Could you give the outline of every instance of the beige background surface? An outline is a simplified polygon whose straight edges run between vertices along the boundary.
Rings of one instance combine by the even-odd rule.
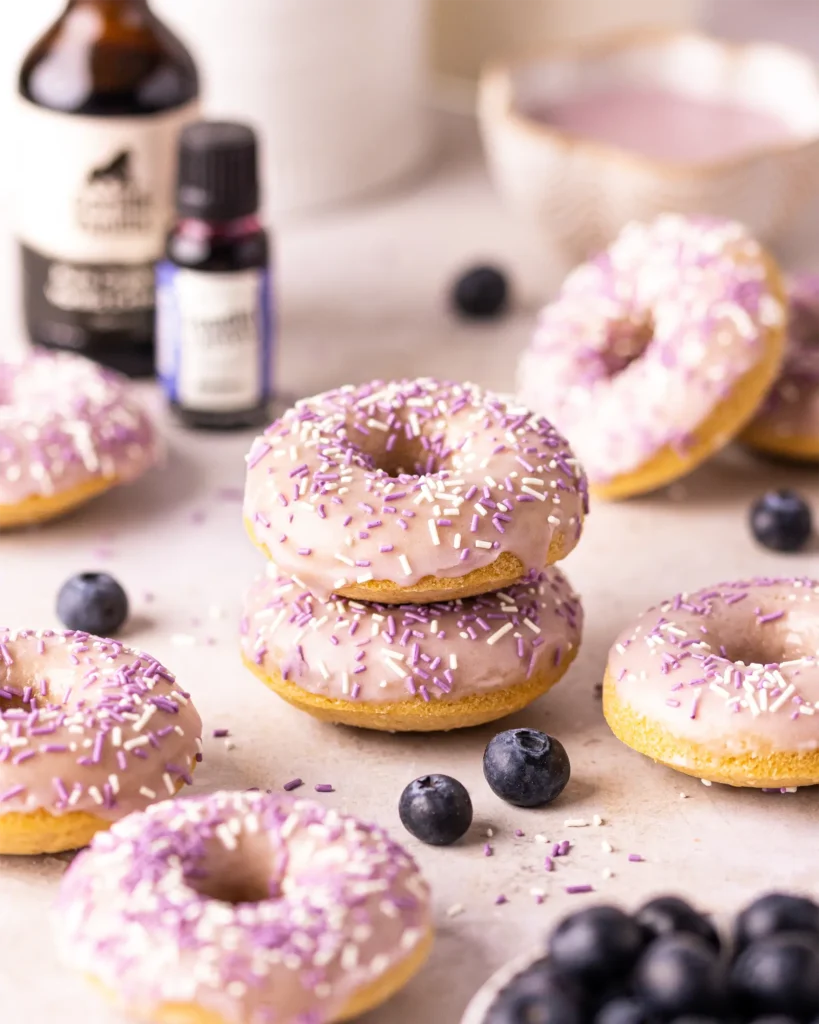
[[[242,668],[235,648],[240,596],[260,562],[243,535],[234,490],[241,487],[248,435],[188,433],[167,424],[171,448],[168,465],[132,489],[109,495],[76,517],[37,532],[0,537],[0,621],[13,626],[52,626],[55,593],[62,580],[74,572],[102,567],[119,576],[132,597],[134,615],[126,638],[168,662],[193,693],[207,724],[206,757],[196,788],[256,786],[278,788],[291,777],[335,785],[336,793],[319,799],[381,821],[401,837],[396,805],[402,786],[421,773],[443,770],[460,778],[472,792],[477,820],[465,843],[446,850],[423,848],[406,836],[433,884],[439,939],[427,970],[388,1006],[367,1017],[367,1024],[456,1024],[468,999],[495,966],[536,942],[561,914],[594,898],[634,903],[650,893],[682,890],[708,909],[733,908],[759,890],[777,885],[818,892],[814,852],[818,793],[810,790],[783,796],[708,787],[647,762],[619,745],[605,729],[595,691],[615,632],[643,607],[678,590],[753,573],[819,573],[817,551],[786,558],[757,549],[746,528],[747,503],[766,486],[783,483],[800,487],[819,505],[816,472],[784,471],[735,453],[719,460],[669,492],[619,505],[594,507],[582,543],[565,568],[585,601],[587,629],[582,653],[570,674],[553,693],[508,723],[538,726],[560,737],[572,757],[573,779],[557,805],[538,812],[517,811],[495,799],[482,780],[481,755],[493,727],[464,734],[396,738],[321,726],[280,703]],[[487,188],[470,134],[453,123],[444,132],[444,154],[436,174],[414,195],[380,202],[284,233],[280,243],[283,387],[302,392],[371,376],[428,373],[464,377],[501,389],[511,387],[516,353],[528,338],[535,302],[546,295],[555,270],[504,217]],[[68,857],[0,861],[0,1005],[4,1019],[19,1024],[112,1024],[117,1019],[55,962],[48,930],[49,906]],[[445,306],[446,282],[459,267],[483,256],[508,265],[519,293],[515,313],[495,327],[466,326],[452,319]],[[575,843],[552,875],[541,869],[545,847],[533,841],[536,832]],[[810,251],[815,231],[807,220],[789,258]],[[564,828],[566,818],[590,818],[596,812],[606,819],[603,828]],[[566,896],[565,884],[593,883],[595,896]],[[482,855],[488,827],[494,830],[492,859]],[[230,728],[232,749],[210,732]],[[534,886],[548,893],[541,907],[529,892]],[[615,849],[607,856],[600,848],[604,837]],[[644,863],[628,863],[631,852],[643,854]],[[144,388],[148,401],[160,405],[152,389]],[[510,903],[494,906],[501,892]]]

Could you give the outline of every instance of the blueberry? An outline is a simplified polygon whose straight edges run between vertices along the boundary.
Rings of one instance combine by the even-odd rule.
[[[727,981],[723,965],[708,942],[698,936],[686,933],[676,933],[659,938],[652,943],[637,966],[634,977],[635,991],[646,1003],[650,1011],[665,1019],[683,1016],[720,1016],[726,1003]]]
[[[819,1013],[819,949],[815,935],[795,933],[779,933],[751,943],[734,962],[731,972],[732,987],[739,1010],[747,1016],[780,1015],[792,1016],[798,1022],[808,1022]]]
[[[737,917],[735,928],[735,947],[738,953],[752,942],[776,934],[790,932],[805,932],[819,935],[819,905],[809,898],[774,892],[760,897],[743,910]]]
[[[506,277],[502,271],[494,267],[486,265],[478,265],[461,274],[454,283],[452,293],[452,300],[456,309],[465,317],[479,319],[493,318],[501,314],[506,307],[508,300],[508,285]]]
[[[683,932],[697,935],[705,940],[716,949],[720,949],[720,940],[716,930],[709,920],[693,909],[686,901],[674,896],[663,896],[651,900],[638,910],[635,915],[636,920],[654,937]]]
[[[450,845],[463,836],[471,825],[473,814],[472,803],[468,792],[460,782],[446,775],[437,774],[420,777],[408,785],[402,793],[399,804],[399,814],[402,824],[413,836],[430,845]]]
[[[88,572],[75,575],[65,582],[58,593],[56,610],[59,618],[68,629],[85,632],[104,637],[112,636],[120,629],[128,615],[128,598],[122,586],[109,574]]]
[[[633,997],[625,997],[621,996],[610,1000],[603,1005],[594,1018],[594,1024],[648,1024],[650,1019],[645,1004],[641,1001]]]
[[[555,975],[544,961],[538,961],[511,981],[497,997],[488,1011],[484,1024],[585,1024],[581,996],[571,983]]]
[[[620,979],[629,972],[637,961],[645,945],[645,935],[640,926],[627,914],[615,907],[603,905],[589,908],[572,915],[561,922],[550,937],[548,949],[551,961],[556,970],[578,980],[585,986],[601,986]]]
[[[556,739],[536,730],[520,728],[499,733],[487,745],[483,760],[484,775],[493,792],[508,803],[523,807],[538,807],[552,802],[564,789],[570,778],[570,763],[563,745]]]
[[[767,491],[752,507],[750,515],[751,529],[756,540],[765,547],[778,551],[789,552],[797,551],[804,547],[812,532],[812,516],[810,508],[804,499],[798,494],[789,490]]]

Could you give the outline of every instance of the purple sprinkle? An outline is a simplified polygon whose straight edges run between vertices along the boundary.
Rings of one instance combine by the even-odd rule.
[[[488,842],[484,844],[483,851],[485,857],[491,857],[494,852],[493,847]]]
[[[300,787],[304,784],[302,778],[294,778],[284,784],[283,788],[285,792],[290,792]]]
[[[335,792],[334,787],[330,784],[316,784],[314,788],[317,793],[331,793]]]
[[[628,855],[628,861],[633,862],[642,862],[644,858],[640,854],[632,853]]]
[[[507,897],[503,894],[499,894],[494,901],[496,905],[503,905],[509,902]]]
[[[580,894],[589,893],[594,891],[593,886],[589,884],[582,884],[578,885],[574,885],[566,886],[564,891],[568,894]]]
[[[229,730],[226,728],[217,728],[219,729],[214,729],[212,734],[214,738],[224,738],[229,736]]]

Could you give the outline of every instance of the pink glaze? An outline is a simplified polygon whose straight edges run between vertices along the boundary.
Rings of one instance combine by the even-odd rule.
[[[767,113],[737,104],[700,99],[664,89],[625,85],[602,92],[573,96],[546,109],[530,111],[533,116],[570,135],[621,148],[652,159],[687,164],[701,164],[729,159],[748,151],[792,142],[796,137],[784,121]]]
[[[583,610],[564,575],[554,566],[507,590],[468,599],[425,605],[377,605],[335,597],[323,602],[284,577],[271,565],[267,574],[259,578],[247,596],[242,627],[242,648],[246,657],[309,692],[365,704],[387,704],[412,699],[419,701],[459,701],[473,694],[500,690],[522,683],[541,668],[555,669],[580,643]]]
[[[766,330],[782,324],[785,314],[758,243],[736,222],[665,214],[648,224],[629,224],[605,252],[572,271],[556,300],[541,312],[531,346],[521,355],[518,376],[521,399],[554,422],[569,438],[592,483],[602,483],[637,470],[667,445],[684,455],[694,432],[766,353]]]
[[[220,792],[200,797],[166,802],[130,816],[93,840],[90,848],[76,859],[64,876],[54,923],[62,958],[85,975],[94,978],[137,1015],[151,1020],[162,1005],[194,1003],[231,1024],[320,1024],[335,1019],[357,994],[410,957],[419,956],[432,928],[429,890],[412,858],[380,828],[309,801],[258,792]]]
[[[28,631],[12,632],[0,628],[0,813],[46,810],[53,815],[80,810],[113,821],[175,792],[181,782],[190,782],[191,768],[201,749],[201,720],[185,692],[177,685],[172,674],[156,660],[119,643],[78,632]]]
[[[157,461],[162,447],[148,417],[130,395],[126,379],[81,357],[64,353],[36,353],[19,362],[0,361],[0,505],[14,505],[34,496],[49,496],[101,478],[117,483],[134,480]]]
[[[411,586],[426,576],[459,577],[494,562],[504,551],[515,554],[527,572],[545,567],[551,542],[559,536],[567,552],[579,539],[586,502],[586,478],[563,437],[545,419],[532,415],[528,408],[470,385],[424,379],[348,386],[300,402],[254,441],[249,455],[244,511],[249,528],[281,571],[321,598],[352,584],[384,579]]]
[[[620,635],[609,655],[608,672],[615,682],[617,696],[631,711],[666,732],[720,755],[817,750],[819,742],[819,583],[808,579],[761,578],[706,587],[695,593],[680,595],[644,613]],[[683,768],[687,761],[682,753],[678,762]]]
[[[814,439],[819,445],[819,274],[803,273],[792,277],[788,283],[788,342],[783,369],[766,402],[751,424],[751,429],[769,432],[781,438]]]

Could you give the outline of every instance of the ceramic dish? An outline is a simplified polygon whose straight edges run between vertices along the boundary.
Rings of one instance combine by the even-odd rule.
[[[490,172],[502,196],[546,238],[580,256],[604,246],[630,220],[647,220],[664,211],[713,214],[740,220],[756,235],[769,241],[780,235],[800,208],[819,193],[819,78],[813,64],[794,50],[762,43],[736,47],[695,33],[669,32],[632,35],[602,44],[555,49],[540,58],[488,68],[479,88],[479,116]],[[647,153],[638,146],[610,141],[611,120],[599,119],[600,134],[566,127],[556,112],[596,101],[605,103],[626,90],[657,95],[728,118],[747,115],[731,151],[723,132],[715,131],[711,151],[683,156],[675,152],[685,131],[684,117],[670,118],[647,140],[654,151],[667,141],[670,154]]]
[[[531,951],[517,957],[502,966],[483,984],[470,1001],[461,1020],[461,1024],[484,1024],[488,1014],[499,994],[519,975],[544,956],[543,951]]]

